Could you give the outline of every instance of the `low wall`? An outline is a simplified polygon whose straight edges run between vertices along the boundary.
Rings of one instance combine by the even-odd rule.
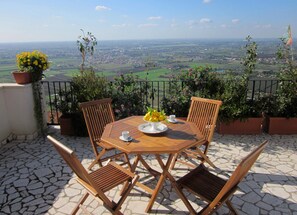
[[[3,143],[12,138],[23,139],[34,139],[37,135],[37,127],[34,115],[34,102],[32,92],[32,88],[31,84],[23,85],[16,84],[12,83],[5,83],[0,85],[0,133],[0,143]]]

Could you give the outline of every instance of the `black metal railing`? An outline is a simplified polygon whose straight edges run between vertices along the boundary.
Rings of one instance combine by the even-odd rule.
[[[71,81],[43,81],[43,84],[47,108],[48,119],[47,124],[59,124],[58,119],[60,115],[58,108],[59,96],[62,91],[71,91]],[[171,94],[172,85],[183,88],[187,83],[179,81],[174,82],[166,81],[138,81],[139,85],[145,87],[146,91],[147,92],[142,95],[142,99],[148,103],[153,107],[160,109],[162,99],[170,96]],[[279,84],[279,80],[275,79],[250,79],[248,85],[248,99],[255,100],[265,95],[271,94],[270,95],[274,94],[277,90]],[[110,87],[113,83],[111,82]]]
[[[60,100],[60,95],[62,91],[71,91],[71,81],[50,81],[52,82],[46,81],[42,81],[45,96],[44,96],[46,103],[47,120],[47,124],[53,124],[51,125],[59,124],[58,119],[60,115],[58,108],[58,103]]]

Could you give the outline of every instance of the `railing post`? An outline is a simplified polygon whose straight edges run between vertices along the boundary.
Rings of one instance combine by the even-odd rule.
[[[255,85],[255,80],[253,80],[252,83],[252,91],[251,100],[254,101]]]

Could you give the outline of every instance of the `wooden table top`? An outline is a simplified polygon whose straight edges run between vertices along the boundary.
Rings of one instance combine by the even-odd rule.
[[[161,122],[167,126],[168,130],[162,133],[158,134],[147,134],[142,132],[138,130],[138,126],[141,124],[147,123],[143,120],[143,116],[133,116],[111,123],[107,124],[101,138],[101,141],[107,143],[120,150],[129,154],[131,153],[140,154],[155,154],[172,153],[176,153],[181,151],[192,146],[204,141],[203,137],[194,123],[189,122],[182,120],[178,120],[178,123],[173,124],[168,122]],[[130,142],[125,142],[119,139],[123,130],[129,131],[130,135],[134,139]]]

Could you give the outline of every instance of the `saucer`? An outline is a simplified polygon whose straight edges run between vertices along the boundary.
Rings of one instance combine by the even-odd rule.
[[[127,142],[132,141],[133,138],[130,136],[129,135],[128,139],[124,139],[123,136],[118,137],[123,141]]]
[[[167,118],[168,122],[173,123],[177,123],[179,121],[176,119],[172,120],[168,118],[168,120]]]

